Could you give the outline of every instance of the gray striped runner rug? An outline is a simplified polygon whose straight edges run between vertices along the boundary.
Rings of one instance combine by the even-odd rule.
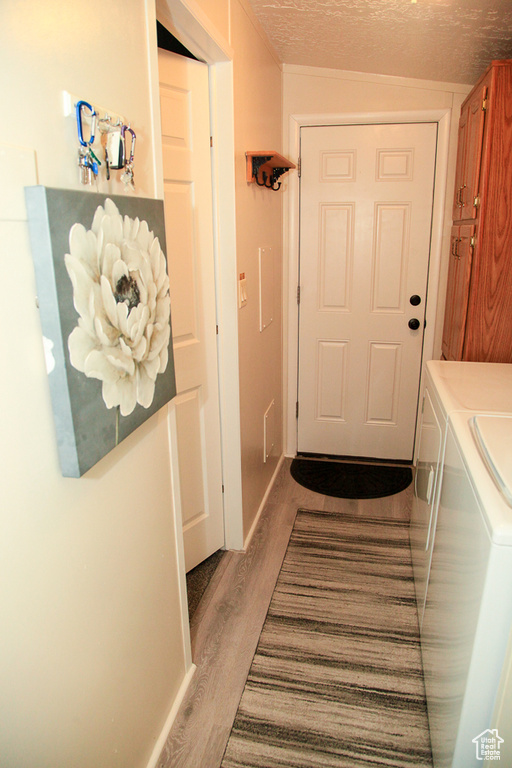
[[[408,524],[403,520],[377,519],[335,512],[314,511],[299,509],[287,550],[222,763],[222,768],[371,768],[377,766],[431,768],[432,764],[424,691],[413,578],[408,539]]]

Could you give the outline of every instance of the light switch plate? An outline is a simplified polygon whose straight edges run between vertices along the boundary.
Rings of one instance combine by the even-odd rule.
[[[245,272],[239,274],[238,289],[238,304],[239,308],[244,307],[247,303],[246,281],[246,277]]]
[[[275,443],[275,402],[273,398],[264,415],[264,435],[263,440],[264,444],[263,453],[263,463],[266,463],[272,453]]]
[[[273,252],[271,247],[259,247],[259,272],[260,332],[264,331],[273,321],[274,307],[274,269]]]

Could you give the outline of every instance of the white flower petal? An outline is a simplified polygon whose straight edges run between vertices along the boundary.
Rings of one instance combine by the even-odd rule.
[[[125,215],[123,223],[123,238],[128,241],[136,239],[137,234],[140,223],[139,219],[135,218],[134,220]]]
[[[73,286],[73,301],[76,311],[82,316],[87,315],[88,311],[91,292],[93,291],[93,282],[91,278],[80,259],[71,254],[65,254],[65,265]]]
[[[131,377],[135,374],[136,366],[134,361],[131,356],[128,356],[123,353],[120,348],[116,347],[117,348],[109,348],[108,350],[104,350],[105,357],[112,368],[114,370],[121,376],[127,375]]]
[[[122,247],[122,257],[131,273],[139,271],[143,263],[140,251],[130,242],[124,241]]]
[[[116,343],[118,334],[117,333],[105,316],[96,315],[94,318],[94,327],[98,340],[103,347],[110,347]]]
[[[105,215],[105,210],[102,206],[98,206],[93,217],[93,221],[92,224],[91,229],[97,236],[100,231],[101,226],[101,222]],[[113,201],[107,200],[106,203],[106,208],[108,203]]]
[[[163,373],[166,369],[168,364],[169,356],[169,349],[167,344],[162,350],[159,357],[160,364],[158,373]]]
[[[115,244],[110,242],[105,244],[103,251],[101,263],[101,274],[108,278],[113,288],[115,287],[112,276],[116,262],[122,261],[121,254],[121,249]]]
[[[105,242],[111,243],[119,245],[123,239],[123,222],[116,206],[110,199],[107,199],[105,206],[105,214],[101,220],[101,229],[104,234]]]
[[[140,321],[132,327],[130,334],[131,344],[132,348],[137,347],[141,340],[144,336],[147,328],[147,321],[145,322]],[[146,337],[149,341],[149,337]]]
[[[118,380],[119,376],[117,370],[103,352],[94,349],[86,358],[84,371],[87,376],[112,383]]]
[[[93,340],[81,327],[76,326],[68,338],[68,348],[70,356],[70,361],[73,367],[82,372],[85,372],[85,362],[89,354],[96,348]]]
[[[147,357],[148,345],[146,338],[143,335],[138,341],[136,345],[134,343],[131,348],[133,359],[139,363],[143,361]]]
[[[165,296],[158,301],[156,305],[156,311],[155,322],[161,325],[169,324],[171,311],[170,298],[169,296]]]
[[[122,333],[126,338],[129,338],[128,319],[128,309],[127,305],[123,302],[116,304],[116,316],[117,320],[116,322],[117,326]]]
[[[112,408],[116,407],[120,404],[119,389],[119,378],[114,381],[103,381],[102,390],[102,396],[104,401],[107,408]]]
[[[146,360],[138,366],[144,369],[148,377],[154,382],[159,371],[160,363],[159,356],[151,360]]]
[[[108,197],[105,202],[105,214],[113,218],[120,217],[119,211],[115,203]]]
[[[138,370],[137,391],[137,400],[140,405],[145,408],[149,408],[153,402],[155,390],[155,381],[148,376],[144,366],[140,366]]]
[[[121,415],[126,416],[133,412],[137,403],[137,384],[136,377],[131,378],[125,377],[120,379],[117,386],[117,390],[119,397],[119,402]]]
[[[160,259],[161,249],[160,244],[158,238],[154,238],[150,244],[149,251],[149,258],[155,281],[160,273]]]
[[[101,281],[101,293],[105,312],[114,328],[119,328],[118,315],[118,305],[115,300],[109,280],[102,274]]]
[[[83,225],[77,223],[73,225],[70,231],[69,236],[70,253],[81,261],[84,268],[92,279],[96,278],[98,273],[96,237],[90,230],[86,231]]]

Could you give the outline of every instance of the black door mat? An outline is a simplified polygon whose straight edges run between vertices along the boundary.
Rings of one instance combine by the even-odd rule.
[[[356,499],[378,498],[393,495],[400,492],[409,486],[412,480],[412,472],[409,467],[389,466],[304,459],[298,458],[292,461],[290,471],[292,476],[300,485],[320,494],[341,498]]]

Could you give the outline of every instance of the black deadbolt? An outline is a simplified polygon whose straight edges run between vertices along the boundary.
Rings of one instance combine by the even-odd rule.
[[[417,318],[413,318],[409,320],[408,325],[411,330],[417,330],[420,326],[420,322]]]
[[[421,302],[421,297],[418,295],[413,295],[410,297],[410,301],[411,305],[416,306],[420,304]]]

